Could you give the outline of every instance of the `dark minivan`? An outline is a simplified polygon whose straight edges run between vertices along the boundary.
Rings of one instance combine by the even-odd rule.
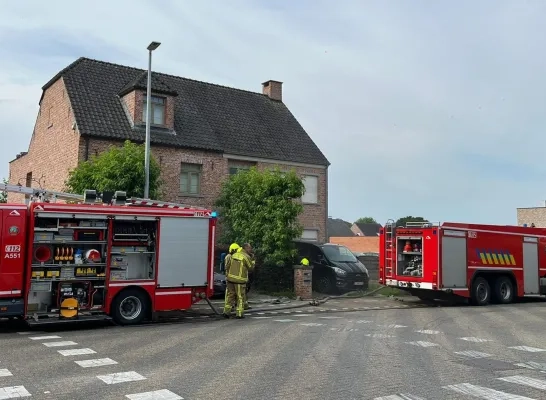
[[[369,276],[367,269],[354,255],[349,249],[344,246],[330,243],[322,244],[316,244],[311,242],[301,241],[295,241],[297,252],[298,250],[298,262],[304,257],[308,259],[313,268],[313,290],[322,293],[328,293],[345,292],[355,290],[364,290],[368,288]]]

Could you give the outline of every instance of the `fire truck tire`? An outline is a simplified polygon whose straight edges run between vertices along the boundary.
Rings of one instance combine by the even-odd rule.
[[[114,322],[120,325],[132,325],[142,323],[149,313],[149,302],[147,297],[141,290],[135,289],[126,289],[118,294],[112,303],[111,316],[113,318]]]
[[[508,304],[513,302],[514,296],[514,289],[512,281],[508,277],[504,276],[500,276],[495,280],[494,287],[494,297],[495,301],[501,304]]]
[[[484,306],[489,304],[491,299],[491,288],[488,282],[485,278],[479,276],[474,279],[472,286],[471,301],[473,305],[480,306]]]

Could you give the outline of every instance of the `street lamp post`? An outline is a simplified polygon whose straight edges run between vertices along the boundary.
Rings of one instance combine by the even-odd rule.
[[[148,68],[147,81],[147,91],[146,114],[146,128],[145,151],[145,177],[144,198],[149,199],[149,193],[150,179],[149,175],[150,169],[150,138],[151,110],[152,112],[151,103],[151,85],[152,63],[152,52],[158,48],[161,43],[152,41],[147,48],[149,52]]]

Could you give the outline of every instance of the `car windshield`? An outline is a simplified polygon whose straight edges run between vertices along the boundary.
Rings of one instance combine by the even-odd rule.
[[[356,262],[358,261],[352,252],[347,248],[342,246],[325,245],[321,247],[324,253],[328,259],[334,262]]]

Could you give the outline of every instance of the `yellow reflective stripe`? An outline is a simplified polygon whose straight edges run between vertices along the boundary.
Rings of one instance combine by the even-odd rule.
[[[485,254],[481,252],[479,254],[482,262],[483,264],[487,264],[486,257],[485,259]]]
[[[503,255],[506,263],[507,265],[511,265],[511,261],[508,255],[509,254],[504,253]]]
[[[488,253],[486,253],[486,257],[488,262],[488,264],[492,264],[492,259],[490,254]]]
[[[509,254],[509,257],[512,264],[510,264],[515,266],[516,264],[516,262],[514,256],[511,254]]]
[[[503,257],[502,253],[499,253],[498,256],[499,261],[501,265],[505,265],[504,257]]]
[[[497,265],[499,264],[499,262],[497,258],[497,255],[494,253],[491,254],[491,255],[493,259],[494,264]]]

